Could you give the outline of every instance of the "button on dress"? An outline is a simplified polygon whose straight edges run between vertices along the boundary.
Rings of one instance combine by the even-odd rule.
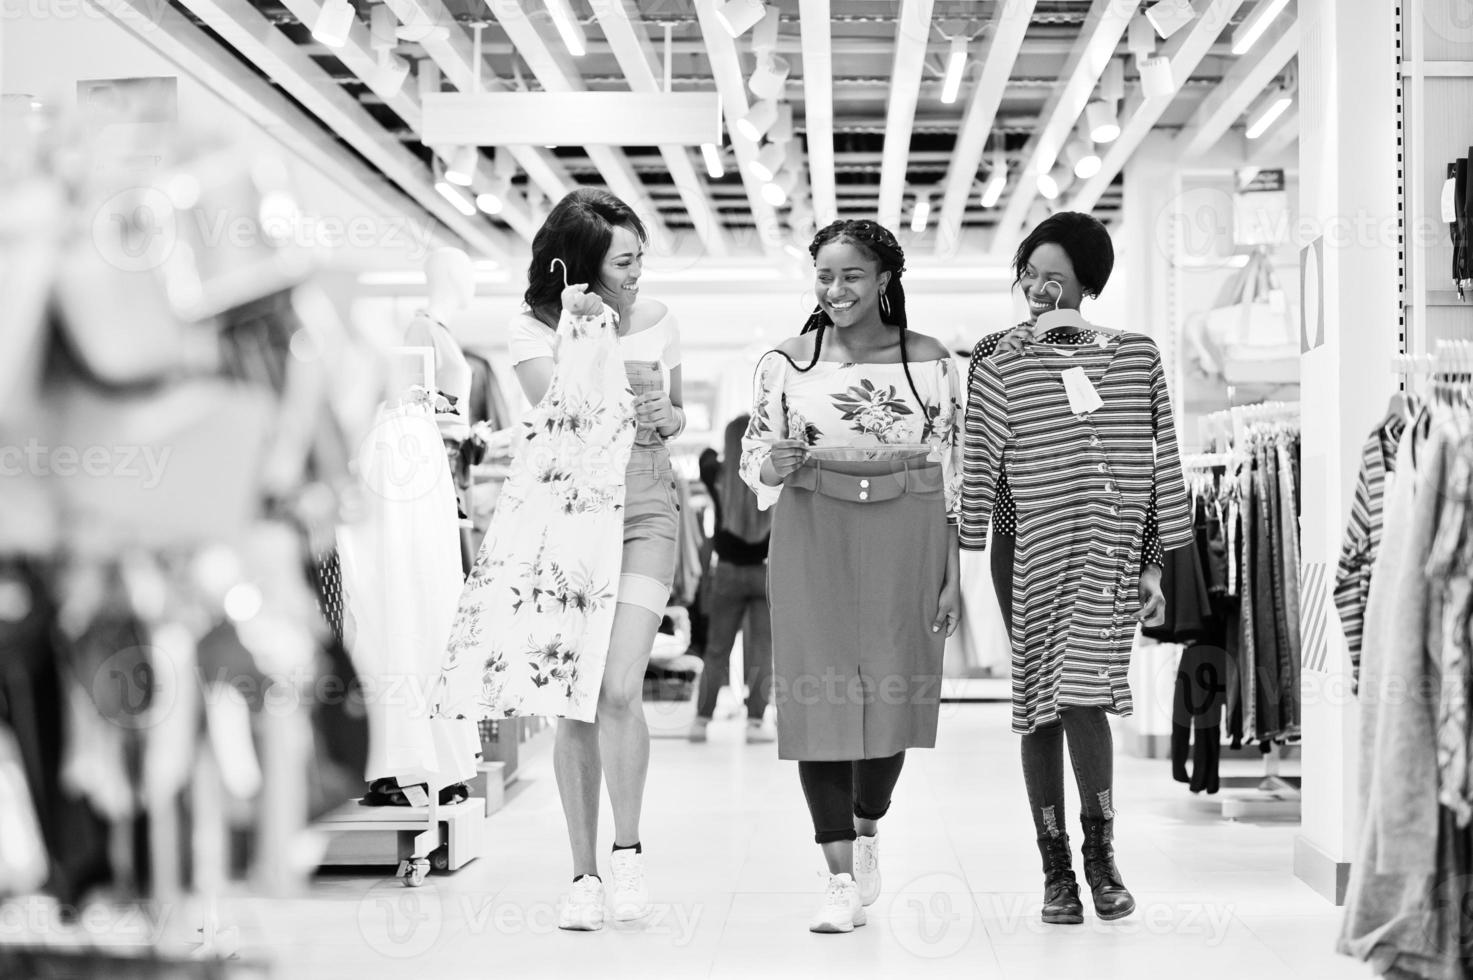
[[[1166,383],[1158,349],[1150,337],[1125,332],[1100,345],[1072,346],[1031,343],[1023,352],[1003,351],[980,361],[972,378],[967,411],[960,528],[961,546],[975,550],[984,548],[1001,478],[1005,475],[1016,507],[1017,531],[1012,618],[1013,730],[1024,734],[1057,720],[1061,708],[1098,707],[1126,716],[1133,707],[1126,674],[1139,611],[1138,578],[1148,516],[1154,499],[1160,542],[1166,550],[1191,544],[1191,525]],[[1072,413],[1061,376],[1069,368],[1082,368],[1104,404],[1088,414]]]

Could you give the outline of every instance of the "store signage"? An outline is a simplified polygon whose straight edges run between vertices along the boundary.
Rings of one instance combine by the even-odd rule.
[[[694,145],[723,142],[719,96],[715,93],[574,92],[500,92],[479,94],[441,93],[428,94],[423,98],[422,143],[431,146],[458,145],[554,145],[571,142],[581,146]]]
[[[1238,191],[1234,196],[1234,244],[1239,247],[1273,246],[1287,244],[1290,221],[1290,213],[1284,170],[1248,168],[1237,172]]]

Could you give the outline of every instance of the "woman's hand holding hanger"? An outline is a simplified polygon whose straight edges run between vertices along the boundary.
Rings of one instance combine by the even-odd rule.
[[[561,297],[563,310],[574,316],[597,316],[602,310],[604,305],[599,295],[587,293],[587,284],[573,284],[566,287],[562,292]]]

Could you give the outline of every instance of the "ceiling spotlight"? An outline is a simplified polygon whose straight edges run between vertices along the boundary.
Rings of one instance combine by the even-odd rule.
[[[1145,15],[1162,39],[1167,39],[1195,19],[1196,13],[1189,0],[1160,0],[1147,8]]]
[[[375,95],[386,101],[397,96],[402,89],[410,69],[408,61],[389,50],[380,50],[378,61],[368,80],[368,85]]]
[[[767,11],[765,3],[760,0],[726,0],[716,4],[714,12],[716,18],[731,37],[738,38],[762,20]]]
[[[957,99],[960,87],[967,65],[967,49],[968,41],[966,37],[959,36],[952,39],[941,99],[944,104],[953,104]]]
[[[1252,15],[1235,31],[1231,51],[1233,55],[1241,56],[1249,51],[1273,21],[1287,6],[1288,0],[1260,0]]]
[[[1120,58],[1112,58],[1107,64],[1100,78],[1098,88],[1098,98],[1108,101],[1117,103],[1123,99],[1125,93],[1124,82],[1124,60]]]
[[[785,143],[767,143],[750,165],[751,172],[761,181],[772,181],[786,160],[787,151]]]
[[[1093,100],[1086,107],[1086,120],[1091,141],[1097,144],[1112,142],[1120,136],[1120,128],[1114,103],[1101,100]]]
[[[1044,174],[1040,174],[1037,179],[1037,187],[1039,194],[1049,201],[1057,200],[1061,192],[1057,181],[1052,172]]]
[[[1249,139],[1256,139],[1263,135],[1273,124],[1292,104],[1292,97],[1284,88],[1276,87],[1267,92],[1250,111],[1245,136]]]
[[[478,147],[469,145],[463,145],[454,148],[447,162],[444,176],[450,183],[461,186],[469,186],[473,181],[478,161]]]
[[[324,45],[333,48],[340,48],[345,45],[356,19],[355,8],[346,0],[326,0],[319,12],[311,32],[313,38]]]
[[[1170,59],[1163,55],[1138,60],[1137,65],[1140,75],[1143,94],[1148,98],[1172,98],[1176,92],[1176,84],[1172,72]]]
[[[1074,163],[1073,170],[1076,177],[1087,180],[1099,173],[1102,168],[1102,160],[1092,147],[1085,150]]]
[[[582,57],[586,52],[586,38],[582,26],[576,19],[566,0],[545,0],[548,13],[551,18],[569,53],[575,57]]]
[[[385,4],[377,4],[370,10],[370,32],[372,49],[379,52],[391,51],[396,47],[398,40],[397,34],[398,22],[392,10]]]
[[[713,143],[703,143],[700,148],[707,168],[708,174],[712,179],[722,179],[725,173],[718,149]]]
[[[748,83],[749,90],[761,100],[775,100],[780,98],[784,92],[784,86],[790,72],[790,65],[787,59],[770,52],[765,52],[758,55],[758,65],[750,77]]]
[[[770,205],[776,208],[784,205],[787,200],[787,194],[776,182],[768,182],[763,185],[761,191],[762,198]]]
[[[783,102],[778,104],[777,118],[773,125],[769,128],[766,135],[768,140],[774,142],[790,142],[794,137],[793,108],[791,104]]]
[[[501,195],[492,190],[477,195],[475,202],[477,208],[482,212],[489,215],[496,215],[501,213],[504,208],[504,201]]]
[[[753,29],[750,41],[753,51],[759,53],[776,51],[780,26],[780,10],[774,6],[768,6],[763,16]]]
[[[739,120],[736,125],[743,135],[754,142],[758,142],[777,121],[778,107],[776,103],[770,100],[762,100],[753,105],[746,115]]]
[[[1137,14],[1129,23],[1127,31],[1127,47],[1131,54],[1139,60],[1150,56],[1154,53],[1156,39],[1155,32],[1150,22],[1144,14]]]
[[[913,233],[921,234],[926,230],[931,208],[931,204],[928,196],[918,194],[913,208],[912,219],[910,227]]]

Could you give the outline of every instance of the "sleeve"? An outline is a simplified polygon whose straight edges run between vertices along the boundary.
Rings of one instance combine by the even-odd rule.
[[[556,333],[543,325],[530,315],[518,314],[511,322],[509,334],[509,345],[512,364],[516,365],[525,361],[541,357],[554,357],[556,350]]]
[[[672,370],[680,366],[682,362],[682,353],[681,349],[678,323],[673,313],[666,313],[666,341],[662,357],[665,368]]]
[[[936,434],[940,442],[941,457],[948,524],[955,526],[959,523],[963,460],[961,391],[956,367],[950,359],[940,362],[941,385],[938,394],[940,409]]]
[[[739,469],[742,479],[754,491],[760,511],[770,509],[780,496],[781,486],[768,486],[761,481],[761,470],[771,451],[771,443],[787,437],[784,388],[789,364],[779,352],[769,352],[759,361],[754,378],[754,403],[748,428],[742,439],[743,450]]]
[[[1153,492],[1155,521],[1160,547],[1168,550],[1192,544],[1192,526],[1176,438],[1174,418],[1159,352],[1154,342],[1147,338],[1152,358],[1150,382],[1151,415],[1155,444]]]
[[[966,411],[963,445],[963,479],[959,518],[959,534],[961,547],[968,550],[984,550],[996,497],[997,482],[1003,470],[1005,450],[1012,436],[1008,419],[1005,386],[997,364],[989,358],[983,358],[977,364],[971,381]]]
[[[1368,597],[1372,559],[1371,528],[1372,509],[1371,466],[1368,452],[1363,452],[1349,519],[1344,534],[1337,565],[1333,596],[1352,660],[1353,676],[1358,676],[1366,607]]]
[[[1153,488],[1147,511],[1143,532],[1143,541],[1141,555],[1141,566],[1155,565],[1165,571],[1165,558],[1159,534],[1155,492]]]

